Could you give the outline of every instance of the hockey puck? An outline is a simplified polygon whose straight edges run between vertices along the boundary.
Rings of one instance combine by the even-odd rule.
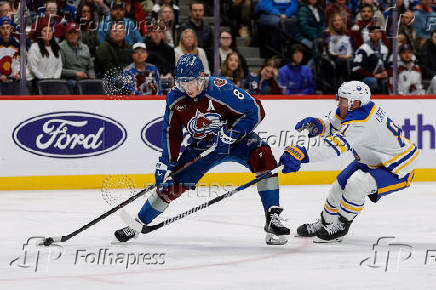
[[[49,237],[50,238],[45,238],[43,242],[44,247],[45,246],[49,246],[50,245],[54,242],[53,238]]]

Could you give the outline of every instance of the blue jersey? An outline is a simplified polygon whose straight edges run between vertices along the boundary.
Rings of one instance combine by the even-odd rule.
[[[124,69],[123,73],[129,78],[127,82],[128,84],[128,88],[132,94],[141,95],[158,95],[162,94],[162,89],[158,70],[156,66],[151,64],[146,63],[144,71],[140,71],[135,67],[134,62]]]
[[[236,87],[232,82],[224,78],[214,77],[207,77],[205,87],[201,94],[194,98],[192,98],[174,87],[167,95],[162,136],[162,161],[167,162],[176,162],[180,152],[181,144],[183,140],[183,128],[185,128],[192,138],[194,147],[206,148],[212,145],[215,133],[206,126],[214,121],[225,121],[227,128],[231,128],[242,133],[241,138],[252,132],[265,116],[261,103],[241,88]]]

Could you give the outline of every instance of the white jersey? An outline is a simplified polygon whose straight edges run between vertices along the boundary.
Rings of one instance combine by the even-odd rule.
[[[397,126],[382,108],[371,101],[370,103],[355,110],[348,112],[346,118],[342,120],[339,116],[338,110],[336,115],[322,118],[324,129],[322,133],[324,140],[320,146],[308,148],[308,156],[310,161],[319,161],[338,156],[347,151],[352,151],[356,159],[370,168],[384,167],[401,178],[411,172],[415,167],[416,159],[420,152],[416,146],[409,140],[403,136],[401,128]]]

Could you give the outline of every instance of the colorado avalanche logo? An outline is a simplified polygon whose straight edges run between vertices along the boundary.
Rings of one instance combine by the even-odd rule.
[[[223,124],[221,120],[221,116],[216,113],[203,113],[197,110],[195,117],[191,118],[188,122],[186,127],[189,133],[193,138],[197,139],[201,139],[205,138],[209,134],[216,133]]]

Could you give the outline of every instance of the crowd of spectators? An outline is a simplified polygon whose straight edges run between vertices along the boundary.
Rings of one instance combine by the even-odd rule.
[[[393,88],[393,73],[392,64],[395,57],[398,64],[398,89],[400,94],[436,93],[436,5],[430,0],[406,0],[394,1],[370,0],[222,0],[221,29],[219,33],[219,72],[214,72],[214,31],[204,18],[206,12],[210,14],[212,1],[193,0],[189,2],[189,15],[182,15],[179,0],[36,0],[27,2],[24,15],[27,34],[25,46],[27,51],[26,76],[29,88],[35,91],[38,80],[53,79],[66,79],[72,93],[77,93],[77,82],[86,79],[101,79],[116,72],[133,81],[125,86],[133,94],[163,94],[170,88],[175,64],[181,55],[188,53],[197,54],[203,62],[206,76],[215,74],[232,80],[236,85],[246,88],[251,94],[300,94],[333,93],[343,81],[355,79],[367,83],[374,93],[391,93]],[[0,0],[0,83],[20,81],[19,29],[20,30],[20,0]],[[247,59],[236,47],[238,36],[248,39],[252,46],[260,47],[264,63],[259,70],[250,70]],[[398,36],[394,38],[391,32],[393,12],[391,1],[399,10]],[[399,55],[392,54],[393,41],[398,41]]]

